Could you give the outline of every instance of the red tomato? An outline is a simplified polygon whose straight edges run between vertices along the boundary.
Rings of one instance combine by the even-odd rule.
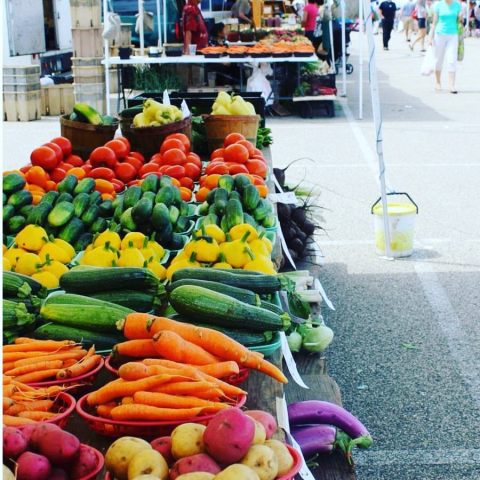
[[[128,187],[135,186],[135,185],[139,185],[141,184],[141,180],[140,179],[136,179],[132,181],[127,184]]]
[[[134,179],[137,175],[137,171],[135,167],[134,166],[124,162],[125,163],[119,163],[115,168],[115,173],[116,177],[126,183]]]
[[[93,169],[89,172],[88,176],[97,179],[97,178],[104,179],[110,181],[114,178],[115,178],[115,174],[113,170],[109,168],[105,167],[98,167]]]
[[[255,154],[255,148],[253,144],[249,141],[245,140],[242,140],[236,143],[242,145],[247,148],[249,155],[250,158],[254,156]]]
[[[196,165],[192,163],[187,163],[184,165],[185,171],[185,175],[190,178],[194,180],[196,180],[200,177],[201,169]]]
[[[185,154],[182,150],[174,148],[167,151],[162,155],[163,163],[167,165],[181,165],[185,163],[186,161],[186,156]]]
[[[62,169],[57,167],[50,172],[50,179],[56,183],[58,183],[62,181],[65,177],[66,175],[66,171]]]
[[[134,157],[138,159],[143,163],[141,164],[145,163],[145,159],[143,155],[141,153],[133,151],[131,151],[129,155],[130,156]]]
[[[224,147],[226,147],[230,145],[242,140],[246,140],[244,136],[242,134],[238,133],[231,133],[227,135],[224,140]]]
[[[261,150],[257,148],[254,148],[254,155],[264,157],[264,156]]]
[[[120,136],[118,137],[116,137],[115,140],[118,140],[123,142],[127,147],[129,153],[130,155],[131,146],[129,141],[126,137]]]
[[[175,133],[167,136],[165,140],[174,139],[180,140],[183,144],[186,152],[189,152],[191,146],[189,138],[184,134],[180,133]]]
[[[199,182],[201,187],[202,186],[203,186],[208,177],[208,174],[206,174],[201,176]]]
[[[265,163],[266,163],[266,161],[264,157],[262,156],[255,155],[249,159],[253,159],[261,161]]]
[[[138,172],[142,179],[146,173],[148,173],[158,172],[159,167],[157,164],[153,163],[147,163],[143,165]]]
[[[84,164],[81,168],[85,171],[86,175],[90,174],[89,173],[93,168],[91,164]]]
[[[52,149],[55,153],[57,157],[57,166],[63,159],[64,158],[62,148],[61,150],[60,146],[55,143],[50,142],[45,144],[42,146],[46,146]]]
[[[163,165],[163,158],[161,154],[160,153],[156,153],[158,154],[155,154],[151,157],[150,162],[159,165]]]
[[[156,175],[157,177],[161,177],[161,174],[157,171],[153,172],[148,172],[142,175],[141,178],[142,180],[149,176],[150,175]]]
[[[267,174],[267,167],[266,163],[261,160],[251,159],[253,160],[248,160],[245,164],[246,168],[247,168],[249,173],[257,175],[261,177],[266,178]]]
[[[72,169],[73,167],[74,166],[66,162],[60,162],[57,167],[58,168],[60,168],[66,171],[68,171]]]
[[[57,137],[51,140],[51,142],[57,144],[61,149],[63,153],[64,158],[65,158],[71,155],[72,151],[72,145],[69,139],[66,138],[61,136],[62,137]]]
[[[265,180],[261,176],[254,174],[252,174],[253,180],[253,184],[256,185],[265,185]]]
[[[168,166],[165,170],[165,174],[173,178],[180,179],[180,178],[185,177],[185,168],[181,165],[170,165],[172,166]]]
[[[201,169],[202,167],[202,163],[200,158],[198,155],[191,153],[190,152],[187,156],[187,163],[192,163],[196,165]]]
[[[225,163],[226,167],[228,168],[228,172],[230,175],[234,175],[239,173],[243,173],[248,174],[249,172],[247,168],[244,164],[236,163]]]
[[[25,166],[20,168],[20,170],[22,173],[26,173],[31,169],[32,165],[30,164],[29,164]]]
[[[170,139],[165,139],[161,146],[160,151],[162,154],[171,149],[178,149],[185,153],[186,153],[186,150],[184,145],[183,142],[177,139],[172,138]]]
[[[225,148],[224,156],[225,162],[244,163],[249,159],[249,153],[246,147],[240,144],[232,144]]]
[[[90,155],[89,161],[93,167],[105,167],[114,168],[117,163],[117,158],[115,152],[111,148],[103,146],[104,147],[98,147],[93,150]],[[122,145],[124,143],[118,142]]]
[[[159,167],[158,172],[162,174],[165,174],[166,169],[171,166],[167,165],[163,165]]]
[[[223,158],[224,154],[224,148],[218,148],[212,152],[210,156],[210,160],[213,160],[214,158],[221,157]]]
[[[31,154],[30,158],[32,165],[41,167],[48,171],[52,170],[56,167],[58,163],[57,156],[55,152],[51,147],[42,146],[33,150]]]
[[[64,156],[64,161],[74,166],[75,167],[79,167],[83,166],[84,162],[82,158],[80,156],[74,155],[70,155],[68,156]]]
[[[110,141],[105,144],[105,147],[109,148],[114,151],[115,154],[117,159],[122,159],[127,157],[129,153],[129,148],[126,143],[120,140],[116,139]]]
[[[179,179],[181,187],[182,186],[188,188],[188,189],[193,190],[194,184],[193,179],[188,177],[184,177],[180,179]]]
[[[116,193],[122,192],[125,188],[125,184],[121,180],[114,178],[111,181],[112,184]]]
[[[137,171],[141,168],[143,164],[138,158],[130,156],[128,156],[125,160],[125,161],[123,162],[128,163],[133,166],[134,166],[135,170]]]
[[[217,174],[224,175],[222,174],[227,174],[229,173],[229,169],[227,165],[225,163],[221,162],[215,162],[209,164],[204,172],[208,175]]]

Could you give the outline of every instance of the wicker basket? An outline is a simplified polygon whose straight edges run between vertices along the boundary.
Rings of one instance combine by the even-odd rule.
[[[260,118],[259,115],[236,116],[232,115],[209,115],[204,117],[207,136],[208,145],[210,152],[218,148],[223,147],[223,143],[226,136],[231,133],[238,133],[242,134],[252,143],[256,146],[256,141]]]

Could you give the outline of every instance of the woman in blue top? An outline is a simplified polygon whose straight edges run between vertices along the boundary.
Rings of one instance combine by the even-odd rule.
[[[441,72],[445,57],[446,59],[450,92],[454,94],[458,93],[455,87],[455,76],[458,51],[458,27],[462,20],[461,7],[460,3],[456,0],[441,0],[434,4],[434,17],[430,37],[430,42],[434,47],[436,63],[435,68],[436,90],[441,90]]]

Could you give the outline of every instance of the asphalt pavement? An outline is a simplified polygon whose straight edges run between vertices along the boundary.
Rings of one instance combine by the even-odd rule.
[[[373,435],[375,444],[369,451],[355,453],[358,478],[362,480],[480,480],[480,449],[478,443],[480,428],[480,176],[480,39],[467,39],[465,58],[458,71],[458,95],[434,91],[433,79],[420,76],[421,52],[411,53],[402,35],[394,33],[390,51],[376,50],[382,109],[384,147],[388,185],[396,191],[407,191],[419,205],[414,255],[406,259],[393,261],[381,260],[374,252],[374,231],[370,207],[378,196],[378,172],[366,69],[364,91],[365,118],[358,121],[358,34],[352,34],[351,60],[355,72],[348,77],[347,97],[336,102],[336,118],[302,119],[296,117],[268,120],[274,135],[273,155],[275,166],[285,166],[296,158],[309,157],[287,170],[287,178],[293,185],[302,179],[306,188],[315,187],[326,230],[317,236],[325,260],[321,280],[337,310],[324,312],[326,319],[337,335],[327,353],[329,370],[340,386],[345,406],[361,418]],[[5,169],[25,165],[32,149],[60,133],[58,118],[44,118],[41,122],[3,123],[3,160]],[[381,40],[378,35],[375,39],[378,48]]]
[[[412,54],[402,35],[394,32],[389,52],[377,47],[377,63],[381,102],[387,183],[391,190],[408,192],[419,205],[416,225],[414,254],[409,258],[390,261],[379,258],[374,252],[374,230],[370,206],[379,197],[378,174],[367,71],[364,76],[364,120],[358,120],[358,34],[352,34],[351,62],[355,72],[348,77],[347,98],[337,101],[335,118],[273,120],[273,156],[276,166],[285,166],[292,160],[305,156],[311,159],[296,163],[286,173],[292,185],[303,179],[304,188],[316,188],[326,230],[316,238],[326,259],[320,279],[336,310],[325,309],[326,320],[337,334],[327,353],[329,371],[339,384],[345,405],[367,425],[376,441],[372,449],[355,453],[357,475],[360,480],[447,480],[480,479],[480,450],[478,442],[480,430],[480,280],[480,120],[480,39],[467,39],[465,60],[458,68],[458,95],[434,91],[433,79],[419,75],[423,54],[418,51]],[[374,38],[377,46],[381,48],[381,37]]]

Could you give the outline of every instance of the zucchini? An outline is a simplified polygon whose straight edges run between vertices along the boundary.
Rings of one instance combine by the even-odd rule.
[[[82,305],[80,309],[76,304],[44,304],[40,311],[40,317],[46,322],[51,322],[62,325],[100,332],[114,332],[116,329],[116,322],[123,319],[128,314],[123,311],[119,310],[119,306],[115,305],[111,306],[92,304],[88,305]],[[133,313],[132,309],[127,313]]]
[[[251,290],[235,287],[212,281],[208,281],[193,279],[182,279],[172,283],[167,286],[167,291],[171,292],[180,286],[187,285],[199,286],[220,293],[224,294],[248,304],[258,306],[260,305],[260,299],[258,295]]]
[[[89,195],[86,193],[79,193],[73,200],[72,205],[73,203],[74,211],[74,215],[79,218],[81,217],[88,207],[89,203]]]
[[[163,312],[167,305],[167,297],[164,286],[160,284],[158,293],[135,290],[114,290],[94,293],[90,295],[90,298],[112,302],[112,303],[126,307],[138,312],[149,312],[153,310],[157,313]]]
[[[53,208],[52,204],[39,202],[39,204],[35,206],[30,213],[27,218],[27,224],[45,225],[49,214]]]
[[[7,204],[11,205],[17,209],[19,209],[24,206],[32,203],[33,197],[31,192],[27,190],[21,190],[13,193],[8,199]]]
[[[35,315],[28,313],[27,309],[25,304],[21,303],[14,302],[3,298],[3,306],[2,310],[3,316],[3,328],[8,328],[24,326],[28,325],[33,323],[35,319]]]
[[[260,294],[264,294],[273,293],[283,288],[285,282],[280,275],[272,275],[251,273],[236,273],[236,271],[216,269],[185,268],[175,271],[172,278],[173,282],[183,279],[195,279],[212,281],[242,288],[248,289]],[[69,274],[65,273],[62,278]]]
[[[86,296],[82,295],[67,293],[60,293],[51,295],[44,301],[44,305],[58,305],[56,304],[65,305],[94,305],[103,306],[106,308],[115,308],[126,315],[126,314],[131,313],[131,309],[115,304],[115,302],[109,302],[108,300],[91,298],[90,296]]]
[[[177,312],[191,318],[206,321],[212,324],[228,327],[242,327],[249,330],[262,332],[282,330],[290,325],[290,318],[287,313],[280,316],[262,308],[250,305],[223,294],[198,286],[185,285],[176,288],[171,293],[169,299],[172,306]]]
[[[69,174],[60,182],[58,183],[57,188],[58,192],[61,193],[66,193],[73,194],[78,182],[77,176]]]
[[[169,318],[184,323],[194,323],[200,327],[209,328],[223,333],[246,347],[256,346],[264,344],[271,341],[273,337],[273,333],[271,331],[261,332],[252,332],[245,330],[221,327],[220,326],[203,323],[198,324],[191,319],[178,314],[169,315]]]
[[[261,302],[259,306],[265,309],[273,312],[279,315],[282,315],[284,312],[284,310],[277,305],[267,301],[261,300]]]
[[[125,340],[125,338],[120,334],[113,331],[110,333],[101,333],[88,330],[50,323],[48,323],[40,327],[33,331],[33,338],[49,340],[63,340],[67,338],[76,342],[81,343],[87,347],[94,345],[97,350],[110,349],[116,344]]]
[[[73,204],[65,201],[63,201],[56,204],[55,206],[48,215],[47,219],[49,225],[54,227],[58,227],[62,226],[66,224],[73,218],[74,214],[74,209]]]
[[[99,112],[89,105],[85,103],[78,102],[74,104],[73,110],[78,117],[85,119],[87,123],[94,125],[103,125],[103,121],[102,117]]]
[[[34,279],[28,276],[13,272],[3,271],[3,296],[6,297],[13,296],[21,298],[26,298],[31,294],[33,294],[43,298],[46,296],[46,289],[38,282]]]
[[[3,299],[13,302],[23,304],[26,308],[29,313],[38,313],[40,309],[42,303],[41,299],[35,296],[30,295],[26,298],[20,298],[11,296]]]
[[[26,182],[23,176],[17,173],[11,173],[4,176],[3,179],[3,192],[8,195],[10,195],[18,191],[22,190],[25,186]]]
[[[60,282],[61,288],[69,292],[82,293],[86,294],[91,293],[96,293],[100,291],[129,289],[142,291],[154,288],[158,288],[159,282],[156,276],[147,269],[130,267],[112,267],[110,268],[99,268],[83,270],[71,270],[62,275]]]

